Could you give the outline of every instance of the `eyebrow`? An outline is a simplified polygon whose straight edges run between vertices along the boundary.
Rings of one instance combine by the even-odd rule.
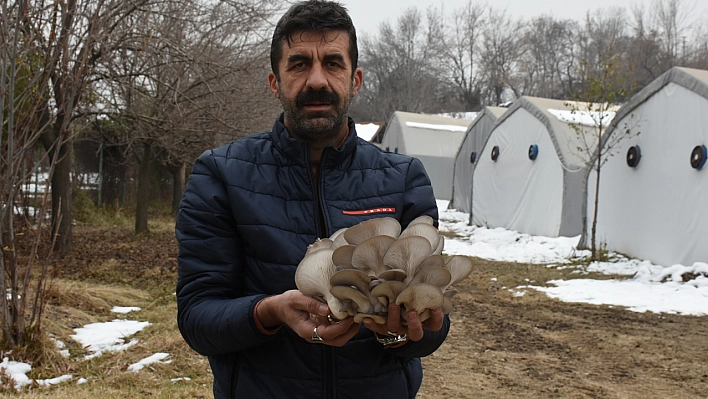
[[[297,63],[302,61],[309,62],[311,61],[311,57],[307,55],[303,54],[293,54],[288,57],[287,62],[289,64]],[[345,59],[343,55],[339,53],[329,54],[324,56],[323,61],[327,62],[328,61],[337,61],[343,64],[345,63]]]
[[[302,61],[310,61],[312,57],[302,54],[293,54],[288,57],[287,63],[289,64],[296,63]]]

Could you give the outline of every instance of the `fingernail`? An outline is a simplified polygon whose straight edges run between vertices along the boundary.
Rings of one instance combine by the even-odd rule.
[[[319,306],[319,313],[321,316],[325,316],[328,314],[329,310],[328,306],[323,304],[322,304],[320,305]]]

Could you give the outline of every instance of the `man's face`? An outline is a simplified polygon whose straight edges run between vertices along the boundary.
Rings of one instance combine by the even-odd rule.
[[[323,34],[316,32],[302,32],[294,34],[289,47],[287,41],[283,41],[283,54],[279,62],[279,82],[271,71],[269,75],[270,88],[275,96],[280,100],[284,110],[285,125],[295,137],[310,141],[319,141],[337,138],[346,128],[347,114],[352,97],[356,95],[362,83],[362,71],[357,69],[352,78],[352,67],[349,55],[349,40],[348,33],[344,31],[329,31]]]

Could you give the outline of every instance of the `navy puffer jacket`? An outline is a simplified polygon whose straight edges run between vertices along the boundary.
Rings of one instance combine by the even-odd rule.
[[[349,120],[350,135],[338,150],[329,146],[322,153],[319,181],[315,181],[309,162],[309,151],[306,142],[292,139],[283,124],[281,114],[272,131],[250,136],[202,154],[196,162],[188,181],[176,223],[176,233],[179,244],[179,274],[177,286],[178,324],[185,341],[197,352],[208,356],[214,377],[215,398],[274,398],[327,399],[331,398],[406,399],[415,397],[422,381],[420,357],[429,355],[443,343],[449,329],[449,318],[438,333],[427,331],[423,340],[394,349],[383,349],[371,332],[362,325],[358,334],[341,348],[312,344],[302,339],[286,326],[273,335],[262,334],[254,323],[253,307],[262,298],[296,288],[293,275],[309,244],[319,238],[371,218],[388,216],[398,219],[404,228],[416,216],[429,215],[437,221],[437,209],[430,182],[420,161],[404,155],[387,153],[356,136],[353,121]]]

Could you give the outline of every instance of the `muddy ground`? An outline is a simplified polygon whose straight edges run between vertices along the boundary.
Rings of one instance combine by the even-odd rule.
[[[555,273],[547,267],[478,260],[476,272],[456,288],[461,292],[455,298],[455,308],[451,314],[452,325],[450,334],[444,345],[430,357],[424,359],[425,379],[419,398],[702,398],[708,398],[708,318],[648,313],[637,313],[616,307],[561,302],[533,290],[522,296],[514,296],[507,288],[523,284],[526,278],[542,283]]]
[[[561,302],[532,290],[523,296],[514,296],[510,288],[527,284],[542,285],[553,278],[573,278],[565,272],[543,266],[488,261],[476,258],[476,271],[457,287],[450,335],[441,348],[423,361],[425,375],[419,398],[660,398],[708,398],[708,318],[663,314],[637,313],[616,307]],[[137,237],[126,230],[109,230],[77,226],[75,233],[76,252],[64,260],[63,276],[92,280],[91,264],[100,264],[100,259],[117,259],[140,284],[144,284],[143,271],[161,267],[162,284],[172,284],[176,279],[176,242],[170,230]]]

